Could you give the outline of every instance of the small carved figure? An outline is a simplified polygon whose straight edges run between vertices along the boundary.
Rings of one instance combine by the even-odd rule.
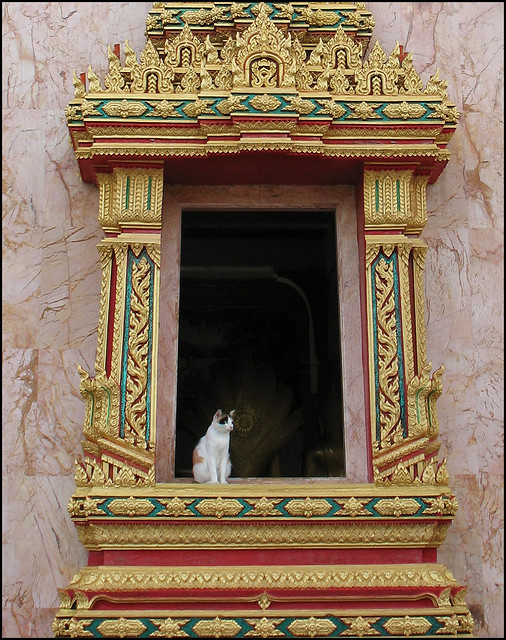
[[[231,464],[229,452],[230,434],[234,426],[233,418],[235,409],[228,414],[218,408],[205,435],[200,439],[193,452],[193,475],[196,482],[214,484],[227,483],[231,470]]]

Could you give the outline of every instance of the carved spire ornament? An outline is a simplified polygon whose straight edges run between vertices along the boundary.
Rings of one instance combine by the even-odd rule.
[[[86,410],[82,459],[76,462],[76,491],[68,506],[82,543],[90,552],[89,562],[61,592],[61,606],[53,625],[56,637],[255,637],[472,636],[473,621],[464,601],[465,590],[437,560],[437,551],[457,510],[444,460],[439,460],[437,401],[442,392],[443,365],[426,362],[424,268],[427,247],[419,236],[427,221],[426,187],[436,180],[450,158],[447,147],[460,117],[437,70],[424,86],[411,57],[398,43],[390,53],[371,40],[374,19],[363,3],[300,2],[155,2],[146,19],[146,46],[138,56],[128,44],[108,48],[109,69],[103,81],[89,68],[86,77],[74,74],[75,95],[64,112],[83,180],[99,186],[99,218],[105,236],[99,245],[102,273],[95,376],[79,368]],[[180,181],[195,184],[288,183],[295,163],[303,159],[315,167],[305,180],[323,184],[348,183],[356,186],[365,379],[364,454],[369,457],[369,484],[246,482],[217,487],[178,482],[156,483],[157,437],[156,411],[163,185]],[[275,154],[279,169],[276,178],[264,172],[262,160]]]

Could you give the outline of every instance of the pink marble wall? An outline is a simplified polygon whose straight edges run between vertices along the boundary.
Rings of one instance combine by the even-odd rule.
[[[72,73],[86,71],[89,63],[102,79],[107,71],[107,45],[128,41],[136,52],[143,50],[145,17],[152,3],[65,2],[61,3],[4,2],[2,6],[3,244],[3,403],[2,636],[7,637],[51,637],[51,624],[58,601],[56,587],[64,587],[87,560],[65,506],[74,489],[73,460],[80,453],[84,407],[79,395],[78,362],[93,374],[99,304],[100,272],[96,245],[102,236],[97,220],[98,194],[96,187],[82,183],[65,122],[64,108],[73,96]],[[462,117],[449,147],[453,157],[436,184],[428,188],[429,219],[423,236],[429,247],[426,272],[427,320],[427,349],[434,368],[445,362],[444,392],[438,402],[442,446],[460,509],[438,556],[460,582],[468,585],[467,601],[476,619],[476,637],[502,637],[504,633],[503,606],[503,192],[503,3],[366,2],[376,21],[373,37],[390,53],[397,39],[414,57],[415,67],[426,81],[437,66]],[[268,201],[272,188],[261,189]]]

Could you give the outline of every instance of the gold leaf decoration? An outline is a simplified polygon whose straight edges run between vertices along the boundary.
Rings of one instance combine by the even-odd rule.
[[[108,116],[125,118],[134,116],[138,117],[145,113],[147,108],[142,102],[133,102],[125,99],[121,101],[112,101],[103,106],[103,110]]]
[[[263,517],[270,516],[279,516],[282,514],[274,507],[282,501],[280,499],[276,500],[268,499],[262,496],[262,498],[253,502],[253,511],[248,512],[248,516],[259,516]]]
[[[330,635],[336,628],[332,621],[325,619],[318,619],[314,617],[296,620],[286,627],[294,636],[306,638],[323,637]]]
[[[442,617],[436,616],[436,620],[444,626],[437,630],[437,634],[446,634],[456,636],[461,629],[460,621],[459,617],[455,614]]]
[[[318,101],[323,107],[318,113],[318,115],[323,114],[328,114],[337,119],[341,117],[346,113],[346,109],[338,103],[334,101]]]
[[[217,106],[218,111],[224,115],[229,115],[234,111],[244,110],[248,110],[248,107],[241,102],[245,99],[240,96],[231,96],[225,100],[219,102]]]
[[[315,105],[309,100],[305,100],[297,96],[297,97],[288,96],[284,98],[290,103],[282,109],[285,111],[295,111],[301,114],[306,115],[310,114],[315,109]]]
[[[56,618],[52,624],[52,629],[55,637],[93,637],[93,633],[85,629],[85,625],[89,625],[91,621],[89,620],[79,620],[75,618],[72,618],[68,620]]]
[[[147,103],[155,109],[151,112],[146,115],[153,117],[160,117],[164,118],[173,117],[181,117],[181,114],[175,109],[183,103],[163,100],[155,103],[151,102]]]
[[[157,631],[152,633],[150,636],[167,638],[186,637],[190,636],[180,628],[190,621],[187,619],[180,619],[176,620],[169,617],[162,621],[154,620],[152,619],[149,621],[158,627]]]
[[[211,100],[196,100],[196,101],[185,106],[182,110],[190,117],[195,118],[203,114],[214,114],[214,111],[209,107],[214,102]]]
[[[167,515],[177,517],[184,515],[190,515],[191,512],[187,509],[187,505],[193,501],[191,499],[187,500],[182,500],[177,497],[170,500],[165,500],[159,499],[159,502],[164,505],[165,509],[162,511],[158,512],[158,515]]]
[[[128,515],[128,517],[141,516],[146,516],[154,510],[154,505],[149,500],[143,499],[137,499],[131,496],[127,499],[115,499],[110,502],[108,506],[109,511],[115,515],[120,516]]]
[[[375,109],[381,106],[379,103],[368,103],[364,101],[356,105],[352,103],[347,105],[351,109],[353,113],[348,117],[366,120],[370,119],[380,118],[380,115],[375,112]]]
[[[457,122],[461,114],[457,111],[456,107],[444,103],[442,104],[437,104],[433,105],[433,113],[427,117],[442,119],[446,122],[451,123],[457,123]]]
[[[137,637],[146,630],[147,627],[139,620],[132,620],[122,617],[116,620],[106,620],[97,626],[97,630],[105,637],[114,637],[118,638],[131,637]]]
[[[348,516],[355,517],[359,515],[370,515],[370,512],[365,509],[364,505],[368,503],[371,500],[369,498],[359,499],[352,497],[345,500],[336,500],[342,507],[338,512],[338,516]]]
[[[371,618],[364,618],[361,616],[354,618],[347,618],[343,617],[342,621],[350,627],[340,634],[344,636],[362,637],[372,635],[380,635],[380,632],[370,626],[378,621],[379,617]]]
[[[380,499],[375,505],[375,510],[379,513],[384,516],[392,515],[397,517],[415,514],[420,508],[420,505],[416,500],[408,498],[402,498],[396,497],[393,499]]]
[[[399,104],[390,104],[383,109],[383,113],[390,119],[403,119],[403,120],[420,118],[426,113],[426,109],[421,104],[409,104],[405,101]]]
[[[257,95],[252,99],[250,101],[250,105],[255,109],[263,112],[267,112],[276,110],[282,103],[274,96],[266,94],[262,95]]]
[[[83,117],[94,115],[98,116],[102,115],[95,107],[101,103],[99,101],[83,100],[81,107],[81,112]]]
[[[245,621],[254,627],[254,628],[245,634],[245,637],[252,637],[271,638],[280,636],[284,637],[284,634],[279,630],[275,626],[284,621],[284,618],[266,618],[264,617],[260,619],[256,619],[246,618]]]
[[[389,634],[397,636],[422,635],[428,632],[432,625],[428,620],[422,617],[417,617],[405,616],[401,618],[392,618],[386,621],[383,626],[388,632]]]
[[[223,499],[219,497],[215,499],[205,499],[199,502],[196,508],[203,516],[213,516],[219,518],[226,516],[234,516],[242,511],[243,507],[239,501],[234,499]]]
[[[327,500],[318,500],[307,498],[305,500],[295,499],[296,500],[291,500],[286,504],[285,509],[290,515],[299,516],[304,516],[308,518],[315,516],[324,516],[330,511],[331,506]]]
[[[219,616],[211,620],[201,620],[194,625],[193,630],[199,637],[212,638],[227,637],[231,638],[236,636],[241,629],[241,626],[233,620],[228,620],[221,618]]]

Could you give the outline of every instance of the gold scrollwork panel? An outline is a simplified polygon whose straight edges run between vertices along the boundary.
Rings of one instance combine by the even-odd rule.
[[[439,445],[436,440],[439,428],[435,403],[441,392],[442,367],[430,377],[431,363],[426,362],[423,280],[423,261],[427,247],[420,239],[399,235],[379,235],[367,234],[366,239],[366,277],[369,365],[370,416],[373,448],[373,465],[376,478],[386,479],[396,473],[396,483],[409,483],[417,480],[424,483],[436,482],[439,466],[434,464]]]

